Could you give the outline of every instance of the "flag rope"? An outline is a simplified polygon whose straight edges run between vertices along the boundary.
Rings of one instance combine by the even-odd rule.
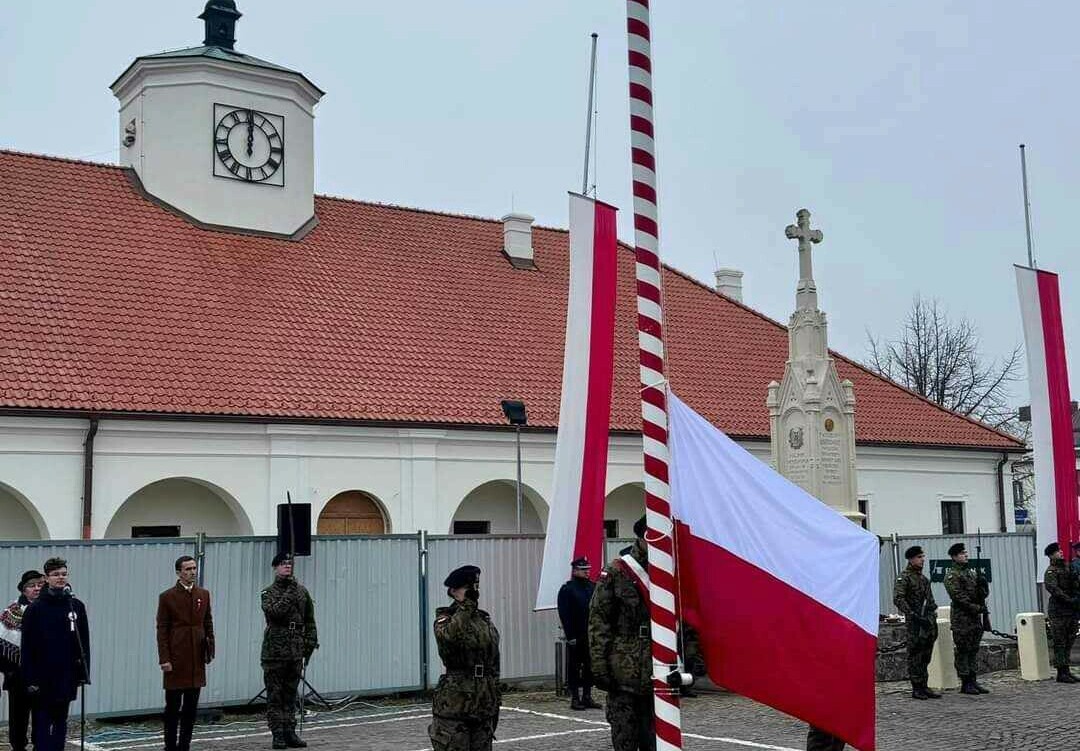
[[[639,353],[648,555],[656,751],[674,751],[682,748],[680,701],[678,691],[667,684],[666,674],[679,669],[676,564],[673,524],[670,507],[668,422],[662,329],[662,271],[659,258],[659,229],[656,192],[656,163],[653,118],[651,38],[648,0],[627,0],[627,23],[631,150],[635,240]]]

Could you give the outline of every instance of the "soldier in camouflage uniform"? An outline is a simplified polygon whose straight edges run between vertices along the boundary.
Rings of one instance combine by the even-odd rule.
[[[1067,566],[1059,544],[1055,542],[1048,545],[1044,552],[1051,560],[1044,576],[1044,588],[1049,597],[1047,616],[1053,651],[1052,663],[1057,670],[1057,683],[1075,683],[1080,682],[1069,670],[1071,649],[1076,639],[1080,609],[1080,577]]]
[[[936,611],[937,607],[931,588],[931,582],[923,573],[925,554],[921,546],[911,546],[904,552],[909,564],[896,581],[893,601],[898,610],[906,616],[907,636],[907,652],[909,676],[913,688],[912,697],[921,700],[942,698],[940,694],[929,689],[927,669],[937,637]]]
[[[450,606],[437,608],[434,628],[439,654],[446,668],[435,689],[433,699],[433,720],[429,728],[429,734],[435,751],[490,751],[498,722],[501,694],[498,682],[500,674],[500,636],[488,613],[478,608],[480,568],[473,566],[463,566],[450,573],[444,582],[448,594],[454,601]]]
[[[296,733],[297,691],[304,667],[318,645],[313,601],[309,593],[293,576],[293,561],[291,555],[280,553],[274,556],[275,582],[261,592],[261,605],[266,622],[262,644],[261,657],[267,701],[267,718],[272,737],[272,749],[301,748],[308,746]]]
[[[590,603],[588,629],[589,652],[594,683],[607,691],[606,716],[611,728],[614,751],[655,751],[652,679],[652,653],[649,602],[623,558],[617,558],[601,572]],[[647,572],[647,548],[644,538],[646,526],[644,517],[633,526],[637,538],[627,554]]]
[[[946,574],[944,583],[951,600],[951,627],[955,652],[955,668],[961,680],[961,693],[973,695],[990,693],[976,681],[978,651],[984,629],[982,615],[987,611],[985,602],[989,594],[988,582],[968,566],[968,554],[963,543],[956,543],[947,551],[954,562]]]

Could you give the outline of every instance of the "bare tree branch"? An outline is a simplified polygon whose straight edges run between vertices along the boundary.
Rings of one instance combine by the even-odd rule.
[[[1022,432],[1010,403],[1010,385],[1020,377],[1022,349],[1018,344],[1008,356],[996,361],[986,361],[980,352],[982,344],[976,326],[966,318],[951,320],[938,300],[915,297],[897,340],[883,340],[868,332],[868,366],[880,375],[895,381],[945,408],[1015,434]]]

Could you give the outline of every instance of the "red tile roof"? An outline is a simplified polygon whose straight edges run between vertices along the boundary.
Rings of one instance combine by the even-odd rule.
[[[567,233],[558,229],[534,229],[537,270],[514,270],[501,253],[503,228],[497,221],[331,198],[316,198],[319,226],[298,242],[201,229],[140,196],[123,168],[10,152],[0,154],[0,408],[327,419],[458,425],[503,425],[499,399],[517,397],[528,404],[530,425],[552,427],[557,424],[568,278]],[[786,328],[670,269],[664,274],[670,378],[681,397],[728,433],[740,437],[767,437],[766,384],[783,375],[787,346]],[[860,441],[1017,449],[1011,438],[948,412],[838,356],[839,375],[855,383],[857,436]],[[615,378],[611,428],[640,430],[633,255],[628,249],[620,254]]]

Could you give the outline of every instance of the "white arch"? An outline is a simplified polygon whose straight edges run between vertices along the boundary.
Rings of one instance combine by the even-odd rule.
[[[510,533],[516,531],[516,480],[508,479],[493,479],[481,483],[468,492],[457,505],[451,517],[449,532],[453,527],[453,522],[459,520],[459,515],[465,508],[466,514],[477,515],[484,518],[470,519],[491,521],[491,533]],[[522,485],[523,509],[522,530],[528,533],[543,533],[546,529],[549,507],[542,495],[523,481]],[[508,521],[512,517],[514,521],[513,526],[507,527]]]
[[[144,484],[129,495],[117,508],[112,514],[105,526],[105,537],[116,536],[112,529],[114,523],[129,504],[145,491],[153,486],[171,482],[184,482],[193,484],[204,488],[225,506],[232,515],[239,528],[237,534],[248,536],[253,535],[253,527],[249,517],[241,505],[232,494],[216,484],[200,478],[188,476],[169,476],[160,478]]]
[[[605,498],[605,520],[614,520],[618,522],[617,536],[623,538],[633,536],[632,526],[645,512],[644,486],[642,482],[629,482],[612,489]]]
[[[40,540],[46,540],[51,539],[47,524],[34,504],[22,493],[12,486],[4,482],[0,482],[0,492],[4,493],[10,496],[18,503],[22,506],[36,527]]]

